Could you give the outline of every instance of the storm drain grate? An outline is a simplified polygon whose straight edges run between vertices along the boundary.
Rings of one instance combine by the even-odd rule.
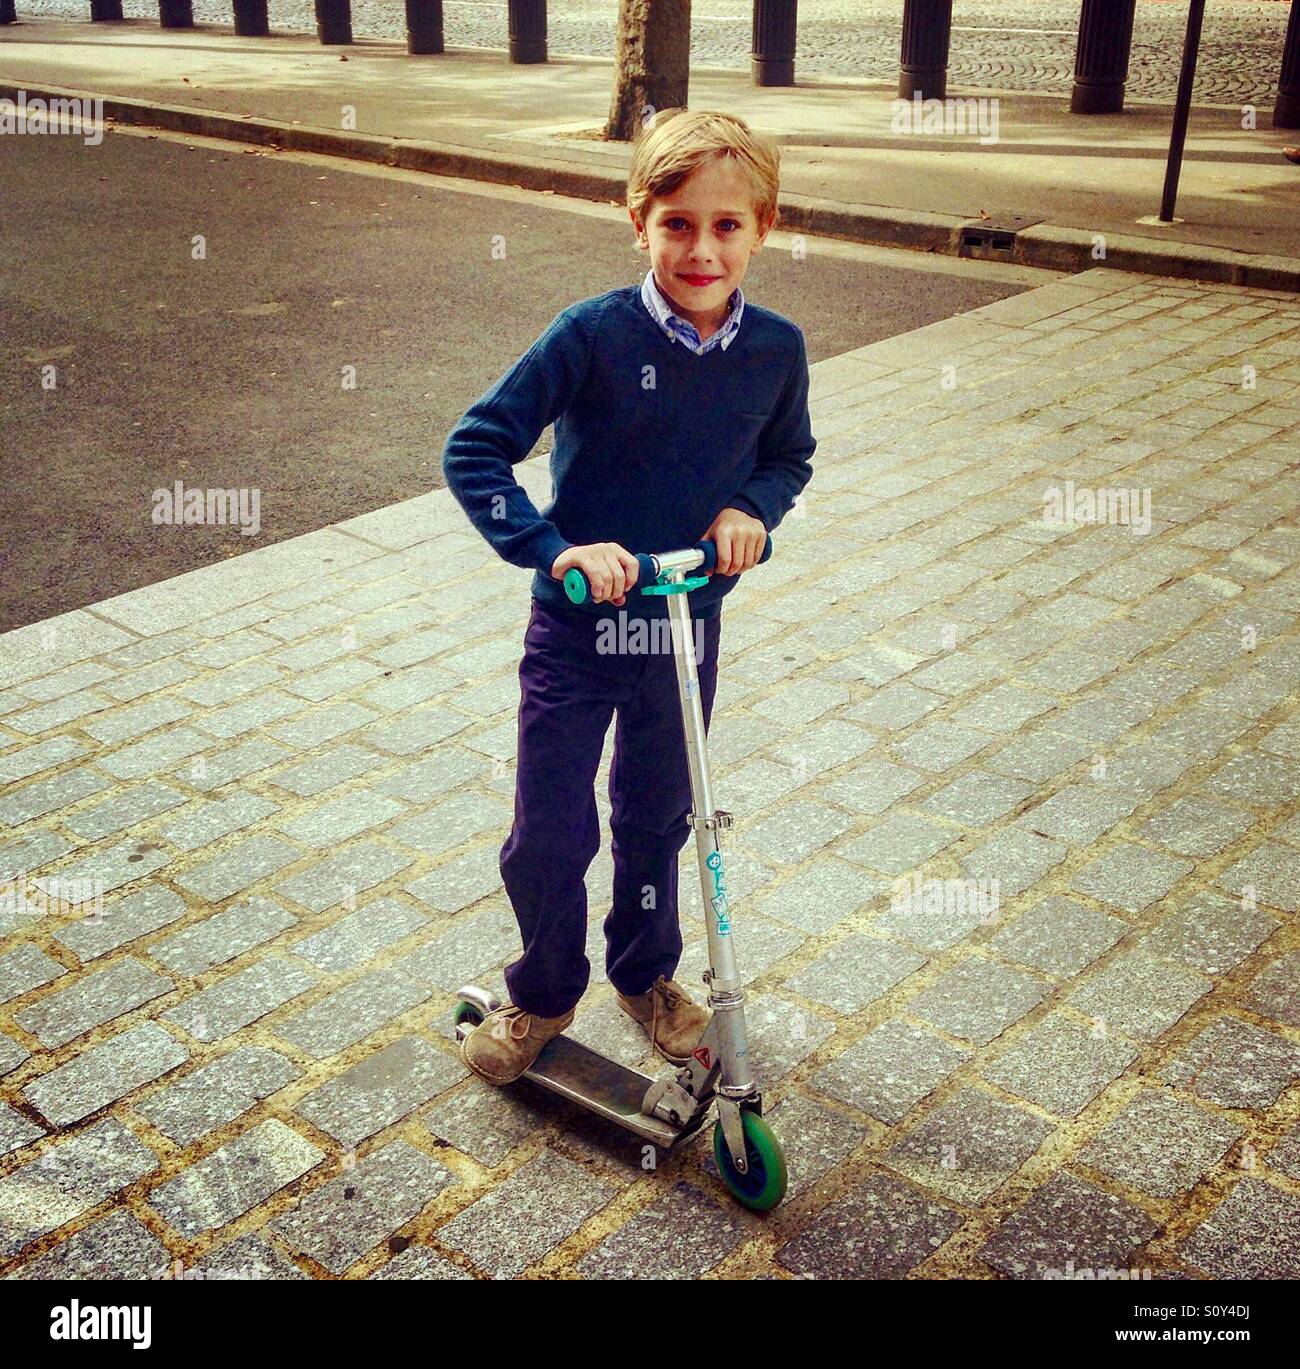
[[[1000,214],[967,222],[960,226],[959,255],[1008,260],[1013,257],[1018,231],[1042,221],[1039,217],[1011,214]]]

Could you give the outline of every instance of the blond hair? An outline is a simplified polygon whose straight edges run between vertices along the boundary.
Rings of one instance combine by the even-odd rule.
[[[778,215],[780,149],[774,141],[751,130],[743,120],[724,112],[675,108],[657,112],[644,126],[634,145],[627,183],[627,206],[644,226],[650,199],[671,194],[700,166],[717,155],[734,157],[751,181],[756,212],[761,225]]]

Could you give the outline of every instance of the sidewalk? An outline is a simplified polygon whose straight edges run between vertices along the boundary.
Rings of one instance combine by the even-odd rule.
[[[690,103],[733,110],[783,142],[783,206],[788,227],[931,251],[957,252],[963,224],[982,215],[1020,215],[1025,223],[1005,261],[1076,271],[1097,266],[1100,234],[1108,267],[1300,290],[1300,168],[1283,161],[1279,149],[1300,137],[1269,128],[1269,109],[1259,110],[1259,129],[1246,131],[1238,108],[1198,107],[1192,117],[1178,206],[1183,223],[1164,228],[1137,222],[1159,210],[1170,121],[1168,106],[1134,104],[1125,115],[1077,119],[1059,97],[1007,94],[998,97],[998,143],[982,146],[978,136],[895,132],[893,89],[831,79],[783,89],[756,89],[742,72],[700,68],[692,74]],[[241,40],[228,30],[163,31],[143,20],[111,25],[27,20],[0,31],[0,96],[76,93],[104,96],[106,114],[117,120],[357,157],[599,199],[621,199],[629,151],[598,139],[611,100],[612,66],[604,60],[565,57],[540,66],[509,66],[503,53],[460,48],[438,57],[409,57],[403,45],[373,41],[328,50],[306,35]],[[344,105],[356,107],[357,131],[342,131]]]
[[[496,1090],[466,1074],[450,1036],[455,989],[469,980],[498,991],[519,939],[496,866],[511,814],[517,677],[529,576],[492,557],[444,490],[0,636],[0,876],[43,888],[0,931],[0,1275],[146,1278],[167,1265],[236,1277],[1049,1277],[1053,1271],[1144,1271],[1153,1278],[1300,1277],[1300,757],[1299,302],[1292,296],[1096,269],[814,366],[815,476],[802,507],[778,529],[775,555],[729,597],[711,745],[719,804],[737,815],[727,855],[754,1068],[792,1171],[788,1201],[762,1219],[730,1203],[714,1173],[707,1134],[645,1171],[641,1145],[526,1089]],[[600,923],[613,872],[607,844],[589,874],[592,982],[573,1030],[626,1061],[652,1064],[604,980]],[[1046,491],[1138,487],[1150,492],[1150,529],[1043,520]],[[693,851],[682,860],[683,982],[700,992],[704,942]],[[39,904],[83,878],[103,885],[102,916]],[[546,506],[546,464],[517,468],[535,502]],[[604,825],[611,732],[596,792]],[[993,903],[950,897],[977,881]]]

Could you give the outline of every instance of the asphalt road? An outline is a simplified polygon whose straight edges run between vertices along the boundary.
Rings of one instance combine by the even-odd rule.
[[[616,210],[572,212],[552,196],[462,188],[404,173],[351,171],[324,157],[299,159],[180,139],[111,132],[97,148],[69,136],[4,138],[0,157],[0,631],[17,627],[401,500],[441,484],[442,442],[461,414],[570,302],[640,278],[647,266]],[[838,245],[839,256],[822,253],[814,239],[805,263],[770,248],[756,257],[746,281],[746,295],[795,319],[805,330],[812,362],[1026,289],[972,262],[908,263],[908,255]],[[153,491],[184,487],[260,490],[260,531],[254,538],[231,527],[155,524]],[[356,388],[344,388],[344,367],[356,367]],[[195,235],[203,236],[206,257],[195,259]]]

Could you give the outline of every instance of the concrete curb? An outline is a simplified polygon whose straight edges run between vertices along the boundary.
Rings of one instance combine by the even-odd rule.
[[[31,98],[102,100],[103,116],[116,122],[381,164],[397,168],[555,192],[576,198],[622,202],[625,188],[624,173],[557,158],[498,153],[449,144],[303,126],[48,86],[17,85],[0,77],[0,97],[17,102],[19,89]],[[1018,232],[1011,250],[980,252],[981,257],[1076,274],[1102,265],[1113,269],[1300,293],[1300,258],[1254,254],[1205,245],[1170,242],[1130,235],[1097,235],[1085,230],[1040,223]],[[898,208],[856,205],[787,193],[780,201],[783,229],[839,238],[860,243],[961,256],[963,218]]]

